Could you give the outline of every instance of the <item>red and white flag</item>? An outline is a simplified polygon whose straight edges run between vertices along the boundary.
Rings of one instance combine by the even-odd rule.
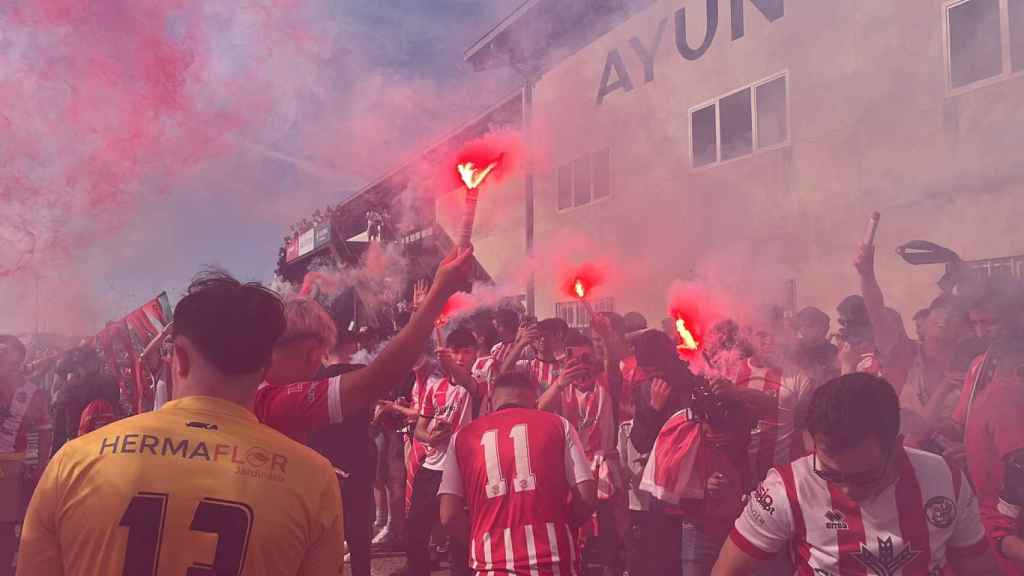
[[[704,486],[697,465],[702,436],[700,422],[694,419],[690,410],[682,410],[671,417],[661,429],[644,470],[640,488],[649,493],[659,500],[672,504],[677,504],[683,499],[704,499]]]

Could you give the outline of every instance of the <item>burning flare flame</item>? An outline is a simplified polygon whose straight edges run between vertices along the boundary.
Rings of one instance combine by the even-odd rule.
[[[460,163],[457,168],[463,182],[469,190],[474,190],[480,186],[487,177],[497,166],[499,162],[495,161],[482,170],[478,170],[476,166],[473,162]]]
[[[696,351],[700,345],[686,326],[685,320],[681,317],[677,317],[675,323],[676,329],[682,341],[680,345],[682,349]]]
[[[574,289],[577,296],[582,299],[586,297],[586,290],[584,285],[581,279],[576,279],[574,285]]]

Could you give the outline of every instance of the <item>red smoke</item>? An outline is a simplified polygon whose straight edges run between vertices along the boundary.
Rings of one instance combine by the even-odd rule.
[[[240,146],[239,139],[257,136],[278,107],[285,107],[316,80],[310,68],[321,60],[316,20],[292,0],[267,0],[258,6],[219,1],[153,0],[86,2],[79,0],[31,0],[0,8],[5,48],[0,51],[0,134],[0,271],[0,277],[36,264],[33,259],[75,255],[133,220],[145,201],[174,188],[192,171]]]
[[[594,290],[604,284],[606,276],[606,269],[592,263],[585,263],[575,268],[570,267],[563,270],[560,275],[560,284],[563,293],[573,299],[592,298]],[[577,293],[582,286],[583,296]]]
[[[436,326],[442,326],[447,324],[453,317],[470,311],[476,308],[478,303],[469,294],[459,292],[449,298],[436,322]]]
[[[680,354],[691,360],[697,355],[704,342],[709,330],[719,321],[729,317],[728,312],[719,295],[713,293],[702,285],[691,283],[686,284],[677,282],[670,289],[668,297],[668,314],[676,324],[676,330],[679,331],[678,320],[682,319],[685,327],[697,345],[697,349],[692,349],[685,344],[682,337],[677,338],[677,343],[681,343]]]

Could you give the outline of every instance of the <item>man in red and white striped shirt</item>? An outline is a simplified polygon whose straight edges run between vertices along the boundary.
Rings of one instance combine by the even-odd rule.
[[[535,387],[525,374],[513,372],[499,377],[495,385],[496,411],[465,427],[454,437],[449,448],[449,458],[439,490],[441,501],[441,520],[453,537],[469,544],[472,571],[480,575],[576,576],[582,573],[574,528],[591,515],[596,503],[596,485],[576,433],[563,417],[534,409],[537,399]]]
[[[500,369],[502,374],[517,370],[529,373],[539,387],[539,392],[545,391],[557,381],[563,368],[566,354],[566,339],[569,333],[568,323],[558,318],[549,318],[535,324],[523,324],[517,338]],[[527,357],[530,348],[537,350],[537,356],[533,358]]]
[[[457,370],[463,373],[474,363],[477,350],[474,334],[464,329],[456,329],[447,336],[445,354],[440,361],[443,377],[430,387],[424,395],[414,436],[424,446],[425,454],[421,466],[415,473],[406,530],[406,549],[411,576],[428,576],[431,570],[431,561],[429,547],[430,536],[438,521],[438,490],[443,472],[448,465],[448,447],[451,436],[472,420],[473,395],[452,373]],[[459,575],[466,567],[466,550],[456,544],[451,547],[453,574]]]
[[[926,576],[943,574],[948,566],[956,576],[1000,574],[979,516],[978,500],[964,473],[938,456],[903,447],[900,431],[899,400],[889,383],[870,374],[856,373],[832,380],[814,393],[808,410],[807,427],[815,441],[813,454],[774,469],[753,494],[721,552],[713,576],[748,575],[759,560],[768,560],[787,546],[795,557],[797,574],[831,575]]]
[[[787,464],[806,453],[803,445],[801,432],[797,429],[797,417],[809,399],[815,385],[806,373],[793,367],[783,367],[775,333],[768,327],[757,327],[752,336],[754,355],[740,368],[736,378],[737,387],[760,392],[765,396],[758,412],[762,416],[752,435],[750,444],[751,472],[755,481],[762,480],[772,466]]]

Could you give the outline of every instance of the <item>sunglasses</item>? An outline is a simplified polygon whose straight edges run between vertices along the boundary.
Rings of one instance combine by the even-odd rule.
[[[816,457],[817,449],[816,444],[812,456],[812,468],[815,475],[825,481],[833,484],[850,486],[863,487],[874,485],[883,479],[889,467],[893,455],[895,451],[891,448],[887,450],[883,464],[878,470],[870,470],[847,475],[842,473],[834,471],[819,469]]]

